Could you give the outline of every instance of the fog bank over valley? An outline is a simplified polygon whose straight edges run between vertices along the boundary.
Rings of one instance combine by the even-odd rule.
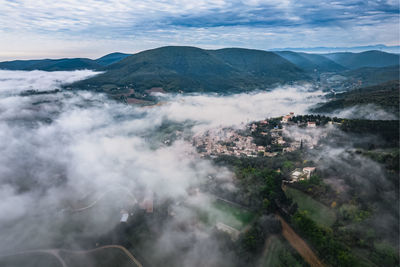
[[[145,221],[154,234],[135,248],[144,262],[152,254],[151,265],[166,261],[173,266],[234,266],[240,257],[228,249],[215,232],[215,227],[198,221],[205,209],[218,221],[222,214],[215,204],[218,192],[225,196],[241,195],[235,169],[215,162],[212,157],[203,157],[193,142],[193,136],[212,135],[213,131],[228,128],[245,132],[251,123],[282,116],[294,111],[294,115],[307,114],[310,107],[325,101],[324,93],[312,84],[279,86],[268,90],[222,96],[215,94],[157,94],[158,104],[151,106],[128,105],[111,99],[106,94],[61,88],[65,85],[94,76],[99,73],[87,70],[66,72],[24,71],[0,71],[0,172],[0,241],[0,255],[30,250],[61,248],[80,250],[102,245],[102,236],[115,235],[114,230],[121,231],[121,214],[129,214],[129,218]],[[317,145],[326,142],[326,135],[342,145],[331,142],[309,154],[307,159],[329,175],[325,179],[348,201],[353,191],[361,198],[382,198],[385,203],[392,201],[398,204],[398,197],[384,178],[385,174],[382,165],[353,153],[356,146],[353,142],[339,143],[354,135],[337,130],[333,125],[313,130],[295,125],[283,129],[283,140],[310,140]],[[381,215],[387,218],[387,228],[391,230],[398,221],[398,213],[391,215],[391,208],[382,208]],[[277,221],[272,215],[252,220],[257,223],[261,221],[267,231],[275,231]],[[155,214],[151,219],[130,209],[134,206],[144,213],[159,209],[158,216],[172,218],[161,224]],[[378,119],[389,115],[376,110],[366,118]],[[335,178],[339,172],[352,173],[346,182]],[[336,117],[351,118],[355,110],[339,112]],[[379,218],[371,215],[370,224],[378,225]],[[373,189],[378,187],[387,194],[380,196]],[[232,224],[240,225],[238,218],[232,215]],[[337,169],[336,165],[343,165],[342,171]],[[354,174],[354,166],[361,171]]]

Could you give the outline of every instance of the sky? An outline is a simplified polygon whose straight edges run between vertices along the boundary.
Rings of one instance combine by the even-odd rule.
[[[65,0],[61,1],[45,0],[2,0],[0,4],[0,60],[43,58],[82,57],[96,58],[108,53],[117,51],[131,53],[167,45],[187,45],[205,48],[238,47],[265,49],[292,47],[312,47],[323,46],[336,47],[359,46],[375,44],[399,45],[399,0],[378,0],[364,1],[346,0],[328,1],[324,0],[318,1],[271,0],[267,1],[253,0],[140,0]]]

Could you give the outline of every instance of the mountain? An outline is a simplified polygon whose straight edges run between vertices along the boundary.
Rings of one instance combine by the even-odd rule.
[[[299,71],[300,69],[278,55],[274,53],[257,50],[237,48],[224,48],[226,49],[212,50],[208,52],[236,69],[256,76],[274,80],[278,78],[284,81],[294,80],[298,79]]]
[[[399,80],[392,81],[377,85],[358,89],[347,92],[334,95],[328,102],[322,104],[316,108],[311,111],[315,112],[319,112],[326,113],[351,107],[358,105],[375,104],[373,105],[379,106],[385,110],[391,113],[399,115],[399,101],[400,85]]]
[[[99,64],[103,66],[107,66],[118,62],[127,57],[131,55],[132,54],[128,54],[116,52],[115,53],[111,53],[97,59],[95,61]]]
[[[372,51],[368,51],[360,53],[354,53],[346,52],[336,53],[324,54],[324,56],[333,61],[349,69],[355,69],[365,67],[384,67],[396,65],[399,65],[399,55],[379,51],[373,50]]]
[[[346,68],[327,58],[321,55],[315,54],[311,54],[298,52],[286,51],[277,51],[275,53],[289,61],[294,64],[300,68],[305,70],[309,72],[314,72],[312,71],[317,70],[320,72],[324,72],[341,71],[346,69]]]
[[[105,67],[106,72],[87,80],[76,83],[72,87],[91,88],[103,91],[115,90],[122,87],[129,87],[141,92],[156,87],[161,87],[164,91],[176,92],[180,90],[187,92],[224,92],[228,91],[235,92],[257,89],[263,89],[275,83],[290,82],[310,79],[303,71],[290,62],[272,52],[246,49],[232,48],[217,50],[206,50],[194,47],[174,46],[168,46],[142,52],[129,56],[117,63]]]
[[[353,70],[349,70],[339,73],[343,76],[347,78],[347,82],[353,83],[362,83],[363,86],[370,86],[375,85],[393,80],[399,79],[400,75],[400,65],[395,66],[381,67],[366,67]]]
[[[65,71],[85,69],[100,70],[104,67],[120,61],[131,54],[117,53],[112,53],[94,60],[86,58],[75,58],[53,59],[27,60],[20,60],[0,62],[0,69],[15,70],[32,70],[55,71]]]
[[[384,51],[390,53],[400,53],[400,46],[388,46],[381,44],[378,44],[374,45],[361,46],[341,47],[313,47],[291,48],[276,48],[268,50],[270,51],[293,51],[297,52],[318,53],[323,53],[344,52],[342,51],[351,52],[362,52],[372,50],[377,50]]]
[[[18,60],[12,61],[0,62],[0,69],[15,70],[32,70],[55,71],[66,71],[84,69],[90,69],[94,70],[101,69],[103,66],[94,61],[90,59],[84,58],[66,58],[64,59],[54,59],[32,60]]]

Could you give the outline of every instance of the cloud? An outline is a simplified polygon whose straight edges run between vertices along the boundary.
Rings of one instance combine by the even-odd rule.
[[[372,104],[368,104],[366,105],[359,105],[349,108],[343,110],[337,111],[334,113],[330,114],[330,116],[334,117],[354,119],[381,120],[395,120],[399,118],[393,113],[388,112],[377,106]]]
[[[42,247],[51,247],[61,243],[74,246],[79,238],[101,236],[114,228],[118,224],[121,207],[143,199],[147,195],[154,194],[159,204],[170,199],[176,201],[184,199],[196,206],[213,200],[206,196],[200,201],[188,195],[188,188],[202,186],[212,176],[224,190],[235,190],[232,181],[233,174],[225,168],[214,166],[212,162],[200,158],[189,140],[179,136],[171,145],[164,145],[162,128],[164,124],[188,127],[191,134],[218,126],[230,126],[241,127],[248,121],[274,116],[291,111],[304,112],[310,103],[314,104],[318,101],[320,92],[310,92],[311,86],[304,86],[277,88],[274,92],[260,92],[223,97],[215,95],[173,95],[160,97],[166,104],[149,108],[129,106],[109,100],[105,95],[88,92],[74,92],[63,90],[57,93],[23,96],[19,93],[29,90],[47,91],[57,88],[64,84],[95,75],[93,71],[58,72],[28,71],[0,71],[0,150],[0,191],[3,197],[0,212],[0,238],[7,246],[0,245],[0,250],[19,250]],[[181,255],[181,261],[189,266],[189,258],[210,249],[208,253],[210,262],[218,263],[223,253],[218,250],[219,245],[211,236],[212,227],[181,230],[173,220],[170,225],[160,229],[160,241],[178,245],[182,242],[187,245],[186,234],[193,234],[191,249]],[[178,217],[189,221],[197,216],[193,208],[177,208]],[[78,229],[66,231],[71,225],[79,225]]]
[[[90,70],[79,70],[70,72],[64,71],[47,72],[43,71],[33,71],[29,72],[23,71],[16,71],[0,70],[0,94],[2,95],[17,94],[29,90],[33,90],[42,91],[59,89],[61,85],[65,84],[69,84],[82,79],[92,77],[100,72],[94,72]]]
[[[174,208],[177,220],[173,219],[165,226],[155,225],[159,234],[154,243],[145,243],[146,251],[160,251],[155,260],[162,262],[173,257],[176,250],[168,252],[165,246],[173,248],[182,246],[188,248],[176,255],[179,264],[190,266],[190,262],[200,262],[199,253],[206,253],[209,265],[229,264],[235,257],[223,251],[223,245],[213,238],[213,226],[201,227],[194,225],[183,229],[181,225],[189,225],[198,216],[194,207],[212,209],[212,198],[206,195],[196,197],[188,195],[188,188],[203,186],[212,176],[224,190],[235,190],[232,180],[233,174],[225,168],[214,166],[212,162],[200,158],[189,140],[180,137],[170,145],[164,145],[162,125],[188,125],[191,134],[215,127],[224,126],[242,127],[247,121],[288,113],[286,105],[290,104],[290,111],[301,112],[305,111],[309,103],[314,104],[318,101],[320,92],[310,92],[311,87],[305,86],[277,88],[274,92],[260,92],[223,97],[215,95],[173,95],[161,97],[165,104],[151,108],[133,107],[109,100],[106,96],[89,92],[73,92],[66,90],[51,94],[20,96],[20,92],[27,90],[51,91],[63,84],[97,74],[90,71],[62,72],[24,71],[0,71],[0,150],[0,191],[3,197],[0,209],[0,238],[7,246],[0,245],[0,250],[13,252],[43,247],[66,246],[78,246],[80,239],[98,237],[112,230],[119,223],[120,209],[153,194],[158,204],[168,200],[190,203],[191,207],[181,205]],[[75,230],[70,229],[71,225],[79,226]]]
[[[321,46],[321,42],[326,46],[368,45],[373,40],[390,45],[399,45],[399,27],[398,23],[399,3],[391,1],[321,1],[317,3],[313,1],[211,1],[207,0],[195,1],[190,0],[162,1],[111,0],[79,2],[75,0],[56,2],[48,0],[42,1],[23,1],[3,1],[0,5],[2,11],[0,15],[1,33],[6,42],[2,42],[0,49],[4,51],[2,57],[27,57],[27,51],[31,51],[28,56],[44,54],[60,57],[73,54],[83,56],[100,56],[104,53],[119,50],[134,52],[159,46],[180,44],[207,47],[217,47],[238,46],[263,49],[280,47]],[[61,50],[57,43],[64,44]]]
[[[251,121],[264,119],[268,117],[272,117],[281,116],[290,112],[301,113],[305,113],[308,107],[313,104],[318,103],[322,98],[322,92],[313,90],[312,86],[308,85],[297,86],[286,86],[274,88],[269,92],[257,92],[227,96],[207,95],[193,95],[166,97],[168,101],[167,104],[156,107],[149,111],[149,113],[162,113],[170,120],[182,122],[188,120],[193,120],[197,122],[198,128],[214,128],[220,126],[234,126],[238,127],[242,124],[247,123]]]
[[[163,224],[157,224],[156,220],[140,220],[151,225],[156,236],[145,236],[145,241],[138,250],[150,253],[149,258],[160,264],[168,260],[176,260],[173,265],[192,266],[193,262],[207,262],[207,266],[229,266],[237,261],[216,238],[213,227],[197,223],[197,209],[212,209],[213,197],[206,194],[195,196],[188,194],[189,189],[195,187],[205,188],[211,176],[225,190],[236,190],[232,182],[233,174],[228,169],[216,166],[210,161],[200,158],[190,141],[190,136],[211,128],[231,126],[241,128],[248,122],[290,113],[305,113],[308,108],[321,100],[321,92],[313,90],[310,85],[278,87],[271,91],[226,96],[210,95],[164,95],[159,98],[165,104],[152,107],[135,107],[112,101],[104,95],[90,92],[73,92],[66,90],[51,94],[20,96],[20,92],[31,89],[44,91],[56,88],[63,84],[97,74],[90,71],[65,72],[17,71],[0,71],[0,192],[3,197],[0,208],[0,252],[7,250],[14,252],[26,249],[49,248],[61,246],[79,248],[80,240],[93,240],[107,234],[118,225],[122,207],[129,207],[154,193],[155,207],[167,214],[171,208],[177,214]],[[323,158],[316,158],[321,162],[329,161],[326,157],[330,155],[347,161],[351,158],[332,151]],[[170,130],[178,136],[169,146],[164,143]],[[368,173],[368,168],[356,178],[361,179],[363,175],[380,175],[379,169]],[[171,207],[161,206],[165,203],[171,203]],[[373,167],[368,161],[362,165]],[[207,255],[207,259],[201,258],[197,255]]]
[[[339,208],[342,204],[349,205],[358,205],[358,209],[364,209],[371,213],[369,217],[359,222],[353,222],[338,229],[343,230],[352,228],[360,231],[359,236],[367,236],[367,229],[371,230],[383,240],[389,241],[396,246],[398,246],[398,234],[399,212],[397,207],[399,205],[398,194],[392,179],[397,179],[398,174],[393,174],[385,169],[383,165],[373,160],[359,151],[363,151],[362,146],[367,146],[370,144],[382,144],[382,140],[379,137],[367,134],[351,134],[343,132],[333,125],[327,125],[326,127],[308,128],[300,128],[297,126],[286,127],[283,133],[285,137],[299,141],[302,140],[306,143],[305,147],[312,145],[313,149],[307,150],[304,154],[308,162],[317,167],[318,172],[324,183],[330,187],[330,190],[326,190],[324,194],[330,195],[328,199],[333,200],[337,203]],[[338,211],[338,216],[341,216],[340,207]],[[325,199],[322,195],[321,199]]]

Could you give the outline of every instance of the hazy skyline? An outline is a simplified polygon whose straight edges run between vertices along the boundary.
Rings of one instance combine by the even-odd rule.
[[[41,58],[84,57],[95,58],[116,51],[132,53],[165,45],[190,45],[204,48],[239,47],[266,49],[289,47],[344,46],[359,46],[375,44],[399,45],[399,2],[394,0],[356,1],[290,1],[268,1],[250,0],[246,1],[204,0],[147,1],[123,0],[79,1],[75,0],[57,1],[44,0],[38,1],[23,0],[19,1],[6,1],[0,2],[0,52],[0,60]]]

